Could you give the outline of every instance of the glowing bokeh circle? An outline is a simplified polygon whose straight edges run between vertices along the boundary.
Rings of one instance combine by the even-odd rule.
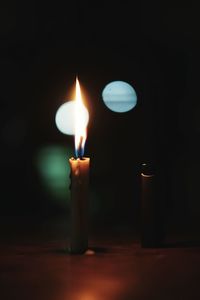
[[[122,81],[113,81],[106,85],[102,93],[102,97],[105,104],[109,109],[115,112],[121,113],[129,111],[135,107],[137,103],[137,97],[136,93],[134,89],[131,85],[126,82]]]
[[[75,133],[75,101],[68,101],[60,106],[57,111],[55,117],[55,122],[58,129],[58,130],[64,134],[70,135],[74,135]],[[84,121],[86,126],[87,126],[89,119],[89,114],[86,108],[84,108]]]

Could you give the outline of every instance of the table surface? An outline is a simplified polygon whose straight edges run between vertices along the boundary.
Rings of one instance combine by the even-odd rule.
[[[129,234],[128,236],[121,235],[109,236],[101,235],[90,238],[90,252],[83,255],[71,255],[66,252],[67,240],[58,235],[57,239],[53,236],[47,236],[45,239],[41,236],[31,235],[12,238],[8,238],[1,241],[0,252],[0,300],[18,299],[23,300],[41,300],[105,300],[160,299],[164,300],[183,299],[200,299],[200,247],[194,245],[189,247],[185,245],[160,248],[142,248],[139,241]]]

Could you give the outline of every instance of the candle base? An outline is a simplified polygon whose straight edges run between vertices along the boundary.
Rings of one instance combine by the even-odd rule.
[[[89,247],[80,248],[76,248],[74,249],[70,247],[68,249],[69,254],[74,255],[78,255],[85,254],[87,252],[88,248]]]

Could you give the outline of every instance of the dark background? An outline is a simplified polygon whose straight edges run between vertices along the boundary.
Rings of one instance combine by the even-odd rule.
[[[44,174],[46,170],[45,165],[40,168],[38,164],[50,153],[49,164],[53,163],[51,154],[56,150],[60,157],[67,154],[63,164],[64,171],[67,164],[67,155],[73,151],[73,138],[60,134],[55,125],[55,113],[59,106],[68,99],[78,73],[81,85],[87,94],[87,104],[90,111],[90,120],[85,154],[91,158],[91,228],[112,228],[126,232],[131,229],[138,229],[140,218],[140,167],[143,162],[153,162],[159,171],[159,175],[165,187],[160,197],[165,216],[165,224],[167,232],[181,232],[190,236],[200,233],[199,150],[200,127],[199,82],[199,69],[200,65],[199,52],[199,10],[195,2],[182,3],[163,1],[133,1],[129,4],[124,1],[107,2],[81,1],[60,3],[56,2],[22,1],[15,2],[11,0],[1,4],[0,17],[1,111],[0,123],[1,159],[1,201],[0,214],[2,222],[16,220],[17,225],[23,220],[25,225],[29,219],[36,225],[47,220],[62,218],[69,220],[69,194],[62,198],[54,193],[50,193],[50,188],[42,182],[41,168]],[[107,109],[101,98],[101,93],[105,85],[112,80],[123,80],[133,85],[138,96],[138,103],[135,109],[123,114],[117,114]],[[54,182],[55,176],[48,179],[49,186]],[[66,177],[66,189],[68,189],[68,181]],[[44,154],[39,161],[40,153]]]

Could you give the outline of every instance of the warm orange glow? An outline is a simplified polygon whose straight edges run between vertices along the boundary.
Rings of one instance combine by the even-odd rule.
[[[76,93],[75,116],[75,148],[77,156],[79,156],[78,154],[81,150],[82,154],[83,154],[85,142],[86,141],[87,131],[85,120],[85,109],[86,109],[83,103],[80,86],[78,79],[76,77]]]

